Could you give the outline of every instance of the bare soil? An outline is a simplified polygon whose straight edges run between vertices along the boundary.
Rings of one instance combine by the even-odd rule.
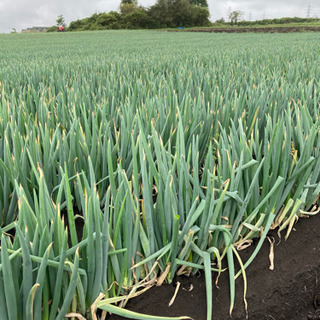
[[[218,28],[195,28],[182,30],[185,32],[196,32],[219,33],[246,33],[250,32],[259,33],[280,33],[303,32],[320,32],[320,27],[301,26],[287,27],[282,27],[277,26],[273,27],[240,27]],[[179,30],[168,30],[171,31],[177,31],[182,32]]]
[[[300,218],[287,241],[279,238],[275,231],[269,232],[269,238],[275,238],[274,255],[274,271],[269,270],[270,263],[269,259],[270,247],[270,242],[266,239],[258,255],[246,271],[248,282],[247,300],[248,304],[248,320],[312,320],[320,319],[320,214],[309,218]],[[171,285],[164,285],[160,287],[154,287],[142,295],[129,301],[126,308],[134,311],[152,315],[165,316],[189,316],[196,320],[206,320],[206,300],[204,276],[200,273],[198,277],[177,277]],[[231,319],[229,315],[229,290],[228,275],[225,271],[219,279],[218,287],[213,287],[213,320],[245,320],[246,316],[243,300],[243,281],[239,278],[236,282],[236,302]],[[253,251],[257,242],[256,240],[250,247],[239,252],[244,262],[249,258]],[[173,305],[168,308],[168,303],[173,295],[178,281],[182,284]],[[124,318],[113,315],[108,317],[108,320],[119,320]]]

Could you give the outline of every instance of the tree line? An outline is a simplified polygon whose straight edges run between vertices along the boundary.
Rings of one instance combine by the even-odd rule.
[[[62,15],[58,16],[57,24],[48,29],[48,32],[57,31],[61,25],[68,31],[100,30],[109,29],[149,29],[170,28],[217,25],[222,26],[226,26],[230,25],[237,26],[272,25],[278,25],[292,23],[315,23],[319,22],[319,18],[288,17],[250,21],[242,19],[244,12],[240,11],[233,11],[228,14],[229,21],[225,21],[223,17],[213,23],[209,21],[209,13],[207,0],[157,0],[156,4],[148,8],[139,5],[136,0],[122,0],[118,11],[111,11],[107,13],[96,13],[86,18],[73,21],[67,26]]]
[[[73,21],[66,27],[66,31],[98,30],[111,29],[147,29],[170,28],[184,27],[201,26],[206,26],[211,24],[209,20],[209,13],[207,0],[157,0],[156,4],[147,8],[140,5],[134,0],[122,0],[118,11],[111,11],[107,13],[96,13],[86,18]],[[51,27],[48,31],[56,31],[59,25],[63,24],[60,18],[56,26]]]
[[[226,22],[223,17],[215,22],[216,24],[227,25],[247,26],[264,25],[278,25],[294,23],[317,23],[319,22],[319,18],[312,18],[290,17],[286,17],[270,19],[254,20],[255,21],[242,20],[242,18],[244,14],[242,11],[233,11],[228,15],[229,20],[230,21]]]

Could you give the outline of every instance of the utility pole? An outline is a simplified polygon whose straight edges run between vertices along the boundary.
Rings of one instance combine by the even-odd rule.
[[[252,14],[250,10],[249,15],[249,21],[252,21]]]
[[[311,17],[312,10],[311,3],[309,2],[307,7],[306,10],[306,17],[309,18]]]

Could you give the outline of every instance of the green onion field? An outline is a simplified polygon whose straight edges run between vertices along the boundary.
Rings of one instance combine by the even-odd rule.
[[[1,320],[62,319],[67,315],[76,319],[96,319],[96,309],[107,311],[134,319],[153,319],[147,315],[134,315],[119,306],[120,301],[124,302],[155,284],[170,283],[176,274],[193,274],[202,269],[206,277],[207,320],[212,320],[212,288],[215,284],[211,271],[229,273],[230,299],[230,314],[233,308],[235,293],[235,281],[242,281],[239,276],[253,260],[270,229],[278,227],[288,237],[298,216],[315,214],[320,192],[320,58],[319,33],[271,34],[223,34],[181,33],[153,31],[103,31],[98,32],[0,35],[0,300]],[[236,247],[254,237],[260,237],[256,250],[248,261],[241,261]],[[236,272],[234,265],[239,262],[242,270]]]

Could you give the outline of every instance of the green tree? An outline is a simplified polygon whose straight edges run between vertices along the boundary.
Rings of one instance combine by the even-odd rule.
[[[224,24],[225,23],[225,19],[223,17],[215,21],[216,24]]]
[[[137,1],[135,0],[121,0],[121,2],[120,6],[123,4],[136,4],[137,6]]]
[[[192,20],[192,26],[207,26],[211,24],[209,20],[209,16],[210,16],[209,12],[207,8],[195,5],[192,5],[192,14],[191,12]]]
[[[156,22],[148,15],[147,11],[141,8],[141,9],[135,11],[124,16],[124,22],[127,28],[132,29],[138,29],[153,28],[156,26]]]
[[[168,14],[168,9],[169,5],[168,4],[168,0],[157,0],[156,4],[155,4],[149,8],[148,13],[154,20],[158,21],[159,25],[159,27],[166,27],[170,26],[171,22],[170,23],[170,18]]]
[[[117,12],[112,11],[108,13],[101,13],[96,22],[99,26],[100,25],[104,27],[107,27],[112,24],[116,22],[119,22],[120,18],[120,14]]]
[[[62,14],[61,15],[60,14],[56,20],[56,25],[59,27],[64,27],[65,29],[66,25],[65,20]]]
[[[208,16],[209,18],[209,13],[208,8],[197,5],[191,4],[189,0],[158,0],[156,4],[149,9],[149,13],[153,19],[157,20],[162,27],[180,27],[206,25],[209,23]]]
[[[231,13],[230,11],[229,18],[232,25],[236,25],[243,14],[241,11],[232,11]]]
[[[50,27],[47,29],[47,32],[56,32],[60,29],[55,25]]]
[[[135,11],[139,10],[139,7],[136,1],[134,1],[130,3],[124,2],[123,1],[120,5],[120,10],[121,14],[125,14],[124,15],[132,13]]]
[[[69,25],[68,30],[73,31],[78,30],[82,30],[84,26],[84,20],[83,20],[77,19],[79,20],[72,21]]]
[[[190,0],[190,3],[194,5],[196,5],[202,7],[208,8],[208,5],[207,0]]]

